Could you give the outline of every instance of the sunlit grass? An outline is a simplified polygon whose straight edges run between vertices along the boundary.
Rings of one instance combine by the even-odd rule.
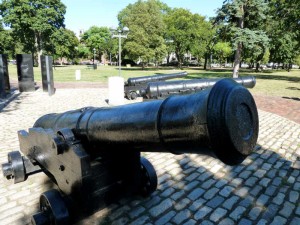
[[[290,72],[283,70],[266,71],[257,73],[250,70],[241,70],[240,76],[245,76],[250,75],[256,77],[256,86],[250,90],[253,94],[259,94],[284,97],[300,98],[300,69],[295,69]],[[72,66],[56,66],[53,70],[55,82],[96,82],[107,83],[109,76],[118,76],[119,72],[118,67],[110,66],[98,66],[97,70],[89,69],[84,65],[76,65]],[[201,68],[184,68],[181,70],[178,68],[167,67],[153,68],[147,68],[143,70],[139,67],[132,67],[130,68],[122,67],[121,76],[126,80],[130,77],[146,76],[148,75],[174,73],[184,71],[188,72],[186,79],[203,78],[211,78],[232,77],[232,73],[231,69],[224,69],[204,70]],[[9,75],[11,80],[17,80],[17,70],[15,65],[9,65]],[[41,81],[41,73],[40,68],[34,67],[34,77],[35,81]],[[75,81],[75,70],[81,70],[81,81]]]

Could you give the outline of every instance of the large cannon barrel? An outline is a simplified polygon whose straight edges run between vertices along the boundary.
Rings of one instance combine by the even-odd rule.
[[[176,154],[187,153],[208,154],[216,157],[225,163],[231,165],[240,163],[253,149],[256,143],[258,135],[258,115],[254,99],[248,90],[231,79],[221,79],[212,88],[193,94],[172,96],[163,100],[130,104],[116,107],[96,108],[86,108],[58,114],[50,114],[43,116],[36,121],[33,127],[50,128],[57,131],[63,128],[70,128],[78,139],[83,140],[88,147],[94,151],[129,151],[170,152]]]
[[[149,82],[162,81],[170,79],[181,78],[187,76],[187,72],[181,72],[177,73],[165,74],[160,74],[148,76],[138,77],[132,78],[128,78],[127,83],[126,85],[130,86],[134,86],[147,83]]]
[[[151,99],[156,98],[165,97],[171,94],[175,94],[190,93],[200,91],[207,88],[212,87],[215,83],[221,79],[221,78],[217,79],[200,79],[184,80],[180,80],[164,82],[152,82],[148,83],[147,87],[140,90],[140,94],[145,98],[147,98]],[[256,85],[256,81],[255,77],[251,76],[246,77],[234,78],[235,81],[243,86],[248,88],[252,88]]]

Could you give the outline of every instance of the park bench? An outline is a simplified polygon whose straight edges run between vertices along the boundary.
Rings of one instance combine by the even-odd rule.
[[[87,65],[87,68],[85,69],[94,69],[94,65]]]

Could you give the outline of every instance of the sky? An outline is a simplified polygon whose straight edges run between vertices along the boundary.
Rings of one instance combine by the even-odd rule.
[[[80,30],[86,30],[93,26],[117,27],[118,23],[117,16],[120,11],[125,8],[128,4],[137,2],[134,0],[61,0],[61,2],[65,4],[67,8],[65,16],[65,22],[66,28],[71,30],[78,34]],[[203,16],[210,17],[214,16],[216,9],[221,7],[224,0],[160,0],[165,3],[172,8],[184,8],[189,10],[193,13],[197,13]]]

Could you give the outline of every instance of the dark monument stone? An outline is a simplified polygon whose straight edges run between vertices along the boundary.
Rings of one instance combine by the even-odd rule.
[[[52,61],[53,61],[51,56],[48,56],[42,55],[40,59],[41,59],[41,64],[42,82],[43,92],[48,92],[49,96],[53,95],[55,92],[53,76],[53,72]]]
[[[19,91],[22,92],[26,92],[35,91],[34,77],[33,68],[33,62],[32,55],[28,54],[17,54],[16,57],[17,64],[17,68],[19,87]]]
[[[9,75],[8,71],[7,56],[5,55],[0,54],[0,98],[5,98],[6,96],[10,91]]]

